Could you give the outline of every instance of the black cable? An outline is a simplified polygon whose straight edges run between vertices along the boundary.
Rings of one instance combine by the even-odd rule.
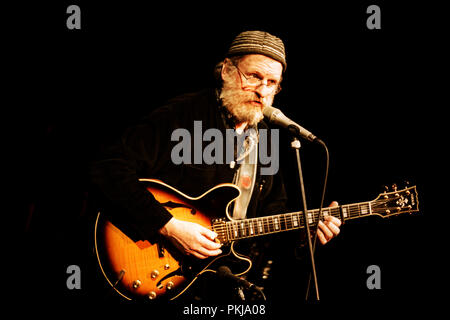
[[[325,148],[326,156],[326,165],[324,181],[321,200],[320,205],[317,223],[313,229],[315,231],[312,248],[314,254],[316,245],[317,237],[317,233],[319,225],[319,222],[321,218],[324,200],[327,186],[328,175],[329,169],[329,153],[328,149],[326,145],[322,140],[318,139],[314,140]],[[308,300],[310,289],[312,276],[310,271],[308,282],[308,286],[307,287],[305,300]]]

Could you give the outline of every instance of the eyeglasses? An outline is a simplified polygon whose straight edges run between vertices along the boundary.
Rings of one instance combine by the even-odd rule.
[[[261,77],[256,74],[245,75],[239,68],[236,64],[233,63],[233,65],[244,78],[246,81],[247,85],[253,87],[257,88],[264,84],[269,91],[269,94],[276,94],[280,92],[281,90],[281,86],[277,81],[271,80],[266,80],[265,84],[264,81]],[[242,76],[241,79],[242,81]]]

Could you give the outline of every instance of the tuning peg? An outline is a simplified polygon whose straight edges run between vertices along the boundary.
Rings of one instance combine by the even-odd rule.
[[[389,191],[388,185],[387,187],[385,184],[384,189],[385,189],[383,197],[384,199],[388,199],[388,195],[387,194]]]
[[[397,191],[397,185],[394,183],[392,186],[392,190],[395,191]]]

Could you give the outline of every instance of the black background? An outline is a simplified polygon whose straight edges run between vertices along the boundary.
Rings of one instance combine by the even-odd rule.
[[[432,169],[436,164],[434,130],[443,110],[436,94],[440,89],[436,79],[440,71],[440,45],[438,7],[413,2],[373,2],[348,3],[343,1],[317,2],[225,3],[221,4],[167,3],[61,1],[53,4],[35,3],[16,7],[9,27],[7,52],[12,54],[6,61],[12,69],[8,90],[13,97],[8,104],[12,114],[7,121],[10,136],[15,137],[11,154],[16,167],[13,172],[20,184],[13,189],[19,196],[14,206],[20,218],[21,253],[28,258],[20,269],[27,275],[37,301],[85,303],[91,286],[90,279],[94,276],[88,258],[90,230],[84,223],[89,201],[87,167],[98,148],[120,134],[121,130],[177,94],[198,90],[213,84],[212,69],[223,57],[231,40],[241,31],[255,29],[269,31],[285,40],[288,65],[283,87],[274,104],[326,142],[330,152],[331,160],[326,202],[336,200],[342,204],[371,200],[384,190],[384,185],[401,184],[406,180],[418,186],[421,213],[386,219],[375,217],[350,222],[343,226],[341,235],[317,252],[317,265],[322,303],[339,301],[345,308],[353,302],[375,304],[399,301],[423,303],[427,297],[433,297],[429,290],[430,276],[429,267],[436,262],[429,249],[426,220],[431,215]],[[301,150],[309,208],[318,208],[324,173],[324,153],[319,147],[303,142]],[[297,186],[294,156],[289,149],[289,138],[282,134],[281,160],[292,208],[300,208]],[[279,268],[277,291],[267,295],[287,295],[287,308],[296,300],[303,302],[303,290],[296,295],[288,294],[297,284],[296,264]],[[82,268],[82,289],[71,291],[66,288],[66,268],[73,263]],[[81,30],[68,30],[66,9],[72,3],[81,7]],[[381,9],[381,30],[368,30],[366,7],[377,3]],[[381,268],[381,290],[368,290],[366,268],[373,263]]]

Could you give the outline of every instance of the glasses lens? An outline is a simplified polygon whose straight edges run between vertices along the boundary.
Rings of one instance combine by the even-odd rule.
[[[263,80],[258,78],[254,76],[247,76],[241,71],[237,65],[233,64],[241,75],[242,75],[248,85],[252,86],[257,87],[261,86],[263,84]],[[276,94],[281,91],[281,86],[278,84],[265,84],[265,85],[269,90],[271,94]]]

